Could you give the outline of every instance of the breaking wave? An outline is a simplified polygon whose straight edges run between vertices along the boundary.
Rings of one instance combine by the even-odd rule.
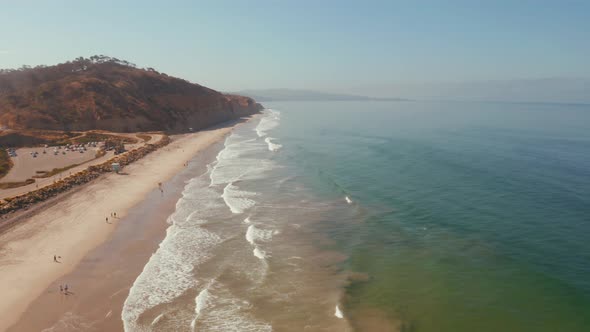
[[[265,317],[264,306],[258,307],[260,299],[270,297],[273,306],[281,301],[291,301],[290,296],[297,296],[298,280],[294,275],[293,282],[281,289],[274,289],[273,282],[287,282],[285,277],[277,278],[277,273],[302,272],[301,264],[283,264],[280,257],[285,257],[283,238],[288,239],[292,232],[300,227],[295,216],[297,212],[312,213],[317,209],[325,209],[323,205],[306,206],[310,201],[298,195],[302,188],[293,175],[269,172],[289,165],[278,165],[272,153],[282,148],[277,139],[268,136],[280,122],[280,112],[269,110],[264,113],[259,123],[246,124],[229,135],[213,161],[207,165],[207,171],[187,182],[174,212],[167,220],[170,225],[166,231],[166,236],[134,282],[125,301],[121,315],[126,332],[175,331],[273,331],[270,321],[276,324],[273,317]],[[330,312],[333,304],[327,303],[327,308],[320,313],[337,322]],[[301,301],[307,305],[316,302],[305,296]],[[336,317],[342,318],[342,313],[336,305]],[[284,304],[296,307],[295,302],[284,302]],[[272,261],[273,253],[278,258]],[[293,254],[290,248],[288,254]]]
[[[275,128],[279,125],[280,119],[280,113],[281,112],[269,109],[265,113],[266,116],[263,117],[258,125],[255,129],[259,137],[263,137],[267,135],[267,132]]]
[[[256,226],[251,224],[248,228],[246,234],[246,239],[250,244],[254,245],[259,242],[264,242],[269,241],[273,238],[271,237],[279,232],[276,231],[270,230],[265,230],[257,228]]]
[[[340,319],[344,318],[343,314],[338,305],[337,304],[335,308],[335,312],[334,316]]]
[[[271,141],[275,138],[267,137],[265,139],[266,144],[267,143],[269,151],[273,151],[271,152],[277,151],[282,148],[282,145],[280,144],[274,143]]]
[[[256,193],[245,191],[241,191],[238,187],[234,185],[230,181],[225,187],[221,196],[226,204],[230,209],[232,213],[237,214],[243,213],[247,209],[253,207],[257,202],[249,198],[256,195]]]
[[[246,300],[238,297],[229,292],[227,287],[219,282],[214,282],[206,288],[206,291],[202,291],[198,297],[203,293],[201,300],[203,304],[194,322],[192,327],[194,331],[210,331],[247,332],[268,332],[272,331],[272,326],[257,319],[250,314],[249,310],[253,305]]]

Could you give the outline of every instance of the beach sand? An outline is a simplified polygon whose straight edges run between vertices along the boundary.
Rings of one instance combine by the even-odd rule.
[[[69,306],[88,306],[90,311],[96,306],[96,317],[114,318],[103,323],[103,327],[109,326],[108,330],[116,330],[120,322],[120,308],[113,308],[109,305],[110,300],[122,303],[132,282],[153,250],[146,250],[142,246],[156,247],[165,234],[166,223],[147,223],[144,228],[141,222],[156,219],[163,220],[172,212],[182,186],[180,178],[174,176],[187,168],[184,164],[200,152],[222,140],[233,128],[233,124],[175,138],[169,145],[152,153],[124,169],[123,174],[108,174],[94,181],[21,222],[0,236],[0,284],[5,286],[0,299],[0,332],[19,322],[10,330],[19,331],[34,331],[51,326]],[[126,244],[123,237],[109,242],[109,246],[98,247],[106,241],[116,228],[121,228],[120,234],[139,230],[146,234],[145,240]],[[63,283],[69,284],[72,294],[67,296],[60,294],[58,286]],[[105,297],[102,309],[111,308],[104,313],[94,300]],[[126,270],[127,276],[117,275],[116,264]],[[108,294],[103,290],[120,287],[120,293]],[[136,225],[123,225],[127,219],[136,220]],[[89,322],[81,322],[84,330],[90,330]],[[59,264],[53,261],[53,255],[61,256]],[[62,280],[67,274],[76,274],[71,279]],[[77,317],[70,317],[72,321],[66,323],[75,325]],[[164,183],[162,193],[157,189],[160,182]],[[81,301],[81,292],[87,292],[83,298],[90,302]],[[130,213],[136,213],[135,218],[125,218]],[[171,179],[177,181],[175,185],[165,182]],[[112,245],[123,251],[114,253]],[[111,218],[111,212],[116,212],[118,218]],[[110,265],[100,261],[110,261]],[[72,272],[79,263],[79,268]]]

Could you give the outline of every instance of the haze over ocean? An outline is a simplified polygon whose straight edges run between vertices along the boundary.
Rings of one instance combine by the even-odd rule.
[[[113,56],[221,91],[237,91],[248,89],[291,88],[382,97],[396,97],[416,99],[471,99],[525,101],[589,102],[590,46],[588,42],[590,4],[586,1],[566,0],[513,1],[509,0],[488,1],[484,3],[461,0],[443,2],[431,0],[416,2],[382,0],[360,1],[283,1],[261,0],[257,1],[227,0],[213,2],[133,0],[123,2],[110,0],[86,1],[57,0],[53,1],[4,1],[0,15],[0,29],[5,30],[0,47],[0,68],[17,68],[23,65],[49,65],[98,54]]]

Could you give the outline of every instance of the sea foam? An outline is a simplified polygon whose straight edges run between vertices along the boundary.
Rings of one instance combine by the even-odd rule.
[[[190,326],[192,331],[195,331],[197,319],[198,319],[200,315],[206,308],[208,304],[209,300],[209,286],[212,284],[210,283],[202,290],[199,293],[195,299],[195,317],[191,322]]]
[[[233,133],[226,139],[224,149],[218,153],[217,158],[210,170],[209,176],[210,180],[210,187],[214,187],[224,185],[221,196],[232,213],[239,214],[254,206],[257,203],[251,198],[257,194],[239,189],[237,182],[259,179],[264,177],[264,173],[274,167],[274,163],[270,160],[254,158],[252,156],[266,148],[262,143],[234,133]]]
[[[165,239],[161,243],[131,287],[121,314],[125,331],[151,331],[157,328],[139,318],[154,307],[166,303],[173,303],[189,289],[201,289],[195,298],[194,313],[187,317],[185,328],[195,330],[254,331],[272,331],[271,325],[260,321],[248,313],[250,304],[231,293],[219,281],[203,287],[202,281],[195,277],[199,265],[212,257],[214,251],[229,234],[217,233],[205,226],[211,220],[216,220],[220,214],[225,215],[229,213],[240,214],[255,206],[258,193],[242,189],[251,181],[265,178],[266,172],[278,166],[265,156],[268,150],[281,148],[274,140],[260,139],[279,124],[279,112],[269,111],[261,120],[254,133],[242,135],[239,130],[232,132],[224,142],[224,147],[218,154],[215,161],[208,165],[206,173],[189,181],[176,207],[176,211],[170,217]],[[248,275],[256,282],[262,282],[268,270],[266,259],[270,254],[264,246],[277,233],[254,221],[248,216],[242,221],[250,226],[246,232],[246,239],[259,263],[248,267]],[[156,318],[150,322],[157,325],[172,323],[163,319],[164,313],[155,312]]]
[[[254,139],[248,139],[233,132],[225,141],[224,148],[218,154],[215,162],[212,164],[210,174],[210,184],[214,186],[242,180],[251,180],[261,178],[266,170],[272,169],[273,164],[270,160],[266,160],[252,157],[252,155],[264,150],[268,147],[266,144]]]
[[[260,321],[249,313],[252,306],[249,302],[232,294],[226,286],[219,282],[216,282],[207,288],[208,297],[206,310],[201,310],[198,317],[193,325],[196,327],[198,321],[198,330],[209,331],[246,332],[268,332],[272,331],[272,327],[268,324]],[[216,301],[209,301],[212,297]]]
[[[132,286],[123,307],[122,317],[126,331],[133,331],[140,330],[137,321],[141,313],[162,303],[170,302],[189,289],[197,285],[192,272],[195,265],[204,260],[208,251],[221,241],[219,237],[208,231],[198,228],[190,230],[183,230],[173,225],[168,228],[166,237],[162,242],[158,250],[152,256]]]
[[[194,267],[208,259],[211,250],[223,241],[220,236],[200,226],[205,223],[207,217],[212,217],[211,207],[218,209],[224,205],[214,202],[220,196],[213,190],[208,188],[201,179],[196,178],[188,182],[181,198],[176,205],[176,210],[167,220],[171,224],[166,231],[166,236],[134,282],[124,303],[122,313],[122,318],[125,331],[135,331],[150,330],[145,326],[141,326],[138,321],[142,313],[160,304],[171,302],[189,289],[197,286],[198,282],[194,277]],[[201,215],[194,214],[195,210],[201,210]]]
[[[247,230],[245,237],[248,242],[253,246],[254,246],[253,253],[254,256],[262,260],[270,256],[265,251],[261,249],[258,244],[261,242],[267,242],[271,240],[273,235],[278,234],[278,231],[274,230],[261,229],[252,224],[251,223]]]
[[[208,288],[204,288],[198,295],[195,300],[196,303],[195,312],[197,315],[199,314],[206,308],[209,295],[209,293]]]
[[[265,116],[261,120],[255,130],[256,130],[258,136],[263,137],[267,135],[267,132],[275,128],[279,125],[280,119],[280,113],[281,112],[269,109],[265,112]]]
[[[221,196],[226,204],[230,209],[232,213],[237,214],[243,213],[247,209],[253,207],[257,202],[247,197],[255,196],[257,194],[251,192],[238,190],[239,188],[230,182],[225,187]]]
[[[150,325],[153,326],[157,324],[164,316],[164,313],[162,313],[156,317],[152,322]]]
[[[274,143],[271,141],[275,138],[267,137],[264,139],[268,146],[268,150],[272,152],[277,151],[282,148],[282,145],[280,144]]]
[[[269,230],[265,230],[258,228],[254,225],[251,224],[248,228],[246,234],[246,239],[250,244],[254,245],[258,242],[261,241],[263,242],[270,241],[273,235],[278,233],[277,231]]]
[[[256,246],[253,250],[253,252],[254,256],[262,260],[264,260],[267,256],[266,252],[262,250]]]
[[[336,305],[335,310],[335,314],[334,314],[337,318],[342,319],[344,317],[343,314],[338,305]]]

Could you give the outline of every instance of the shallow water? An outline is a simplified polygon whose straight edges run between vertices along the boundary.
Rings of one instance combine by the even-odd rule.
[[[255,331],[348,330],[347,320],[335,316],[334,311],[339,302],[345,279],[337,273],[343,255],[319,248],[314,242],[325,240],[321,234],[313,234],[311,225],[323,221],[333,204],[316,200],[313,193],[300,184],[292,174],[290,167],[279,160],[280,142],[267,134],[280,124],[280,113],[269,111],[257,119],[240,126],[226,140],[215,161],[208,165],[208,171],[188,181],[174,214],[170,216],[167,236],[135,282],[124,305],[122,317],[126,331]]]
[[[268,103],[269,110],[255,120],[240,126],[227,140],[207,172],[197,175],[188,183],[169,223],[168,235],[136,281],[122,311],[126,331],[196,330],[201,331],[344,331],[353,328],[369,331],[586,331],[590,315],[590,247],[587,240],[590,229],[590,108],[582,105],[553,105],[470,103],[353,102]]]

